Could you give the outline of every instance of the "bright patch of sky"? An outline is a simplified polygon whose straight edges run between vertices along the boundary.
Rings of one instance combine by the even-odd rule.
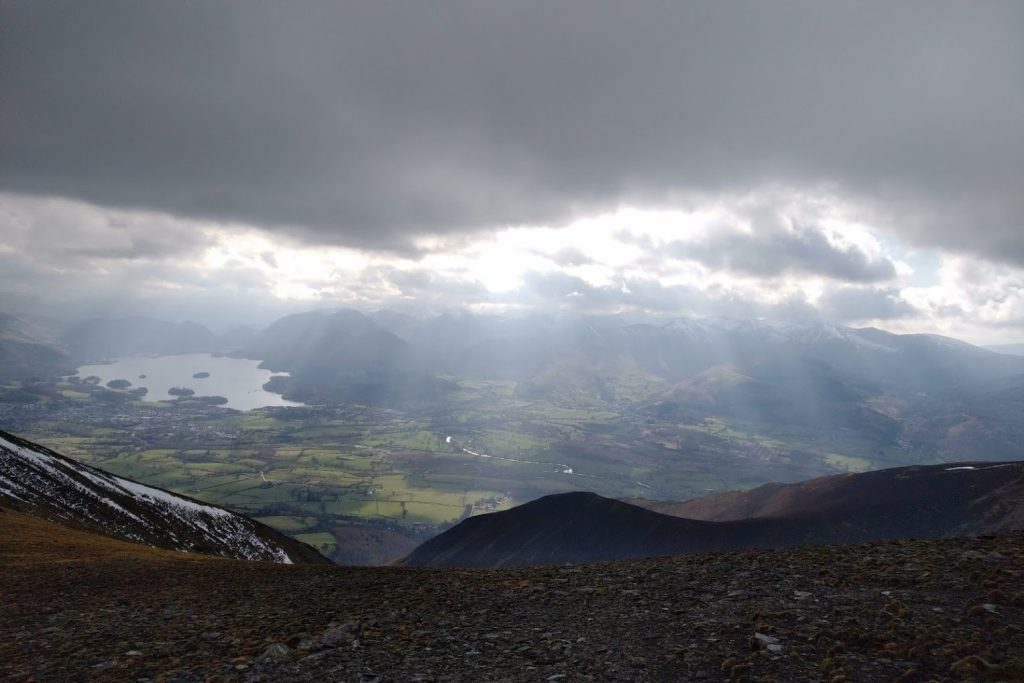
[[[867,213],[831,192],[772,188],[747,195],[691,198],[676,209],[625,206],[563,225],[510,226],[477,233],[420,238],[415,252],[402,253],[310,244],[238,223],[213,223],[125,209],[110,209],[71,200],[8,195],[0,197],[8,228],[0,239],[0,258],[5,264],[0,285],[44,310],[48,300],[28,294],[42,292],[80,307],[89,300],[114,313],[120,304],[139,312],[168,310],[209,323],[268,322],[268,317],[314,307],[350,306],[367,310],[403,306],[425,314],[456,308],[490,312],[529,309],[566,310],[591,313],[632,312],[669,316],[714,314],[716,307],[766,316],[812,313],[835,322],[905,331],[940,332],[986,344],[1020,340],[1024,311],[1024,269],[907,244],[865,218]],[[71,225],[73,239],[54,239]]]

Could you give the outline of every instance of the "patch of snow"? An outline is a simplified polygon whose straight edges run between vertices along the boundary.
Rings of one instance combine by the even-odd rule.
[[[13,488],[8,488],[12,483],[1,475],[0,476],[0,494],[2,494],[19,501],[26,502],[21,497],[14,493]],[[7,483],[7,486],[3,485]]]
[[[945,471],[970,470],[985,470],[1006,467],[1012,467],[1017,463],[1003,463],[1001,464],[997,464],[985,466],[958,466],[945,468]]]
[[[135,495],[154,502],[158,502],[190,512],[210,515],[216,517],[223,517],[234,516],[230,511],[220,508],[199,504],[167,492],[124,479],[116,478],[118,487]]]
[[[0,463],[12,463],[12,476],[0,476],[0,494],[31,504],[43,502],[48,506],[53,506],[60,517],[71,519],[88,519],[101,524],[125,537],[141,540],[140,531],[157,528],[181,550],[187,550],[193,544],[182,544],[174,532],[174,524],[185,525],[219,548],[222,554],[254,560],[267,559],[291,565],[292,560],[284,549],[259,537],[248,519],[224,509],[188,500],[171,493],[128,480],[10,442],[0,437]],[[140,504],[140,513],[151,518],[152,522],[125,509],[109,496],[136,501]],[[89,507],[87,501],[99,502],[118,512],[122,516],[97,516]]]
[[[68,469],[87,478],[91,481],[105,487],[109,490],[109,483],[93,475],[84,469],[68,467],[61,462],[46,454],[5,442],[7,447],[19,455],[33,462],[38,468],[46,470],[52,476],[83,493],[88,497],[96,499],[123,514],[143,523],[144,521],[115,502],[100,495],[77,481],[63,470]]]

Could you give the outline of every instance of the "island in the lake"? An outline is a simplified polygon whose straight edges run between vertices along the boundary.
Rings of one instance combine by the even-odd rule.
[[[193,378],[197,379],[201,379],[210,377],[210,372],[202,371],[201,372],[197,372],[192,375]]]
[[[167,393],[172,396],[181,397],[189,397],[193,396],[196,392],[192,389],[183,387],[170,387]]]
[[[228,398],[221,396],[193,396],[189,397],[183,397],[176,400],[180,405],[203,406],[222,406],[228,404]]]
[[[131,386],[131,382],[125,379],[115,379],[106,383],[106,386],[112,389],[126,389]]]

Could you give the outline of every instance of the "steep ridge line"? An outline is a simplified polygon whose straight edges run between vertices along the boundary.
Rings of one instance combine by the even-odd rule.
[[[0,430],[0,501],[14,508],[115,537],[168,549],[212,554],[239,559],[273,561],[287,564],[295,562],[330,563],[314,549],[242,515],[177,494],[107,473]]]
[[[412,566],[458,566],[489,567],[590,562],[740,549],[979,534],[1024,528],[1024,462],[939,465],[897,468],[862,474],[822,478],[791,486],[771,485],[746,493],[726,494],[725,501],[738,501],[729,512],[703,519],[683,518],[585,492],[550,495],[509,510],[471,517],[418,547],[399,563]],[[678,504],[681,509],[711,509],[721,497]],[[774,495],[786,505],[745,503]],[[804,499],[794,492],[806,492]]]

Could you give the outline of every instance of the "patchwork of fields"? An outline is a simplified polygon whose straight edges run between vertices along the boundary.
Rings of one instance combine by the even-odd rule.
[[[793,481],[838,471],[854,471],[900,463],[905,454],[839,433],[822,433],[790,426],[758,424],[709,417],[697,421],[672,423],[597,402],[582,408],[578,398],[537,400],[518,399],[513,382],[459,380],[459,392],[442,406],[413,412],[363,406],[272,408],[241,412],[186,402],[101,404],[69,386],[56,385],[50,404],[4,410],[7,427],[52,448],[115,473],[243,512],[332,555],[339,551],[339,537],[351,540],[354,524],[378,535],[387,533],[395,548],[408,547],[466,516],[504,508],[550,493],[583,488],[608,496],[679,500],[726,488],[745,488],[769,481]]]

